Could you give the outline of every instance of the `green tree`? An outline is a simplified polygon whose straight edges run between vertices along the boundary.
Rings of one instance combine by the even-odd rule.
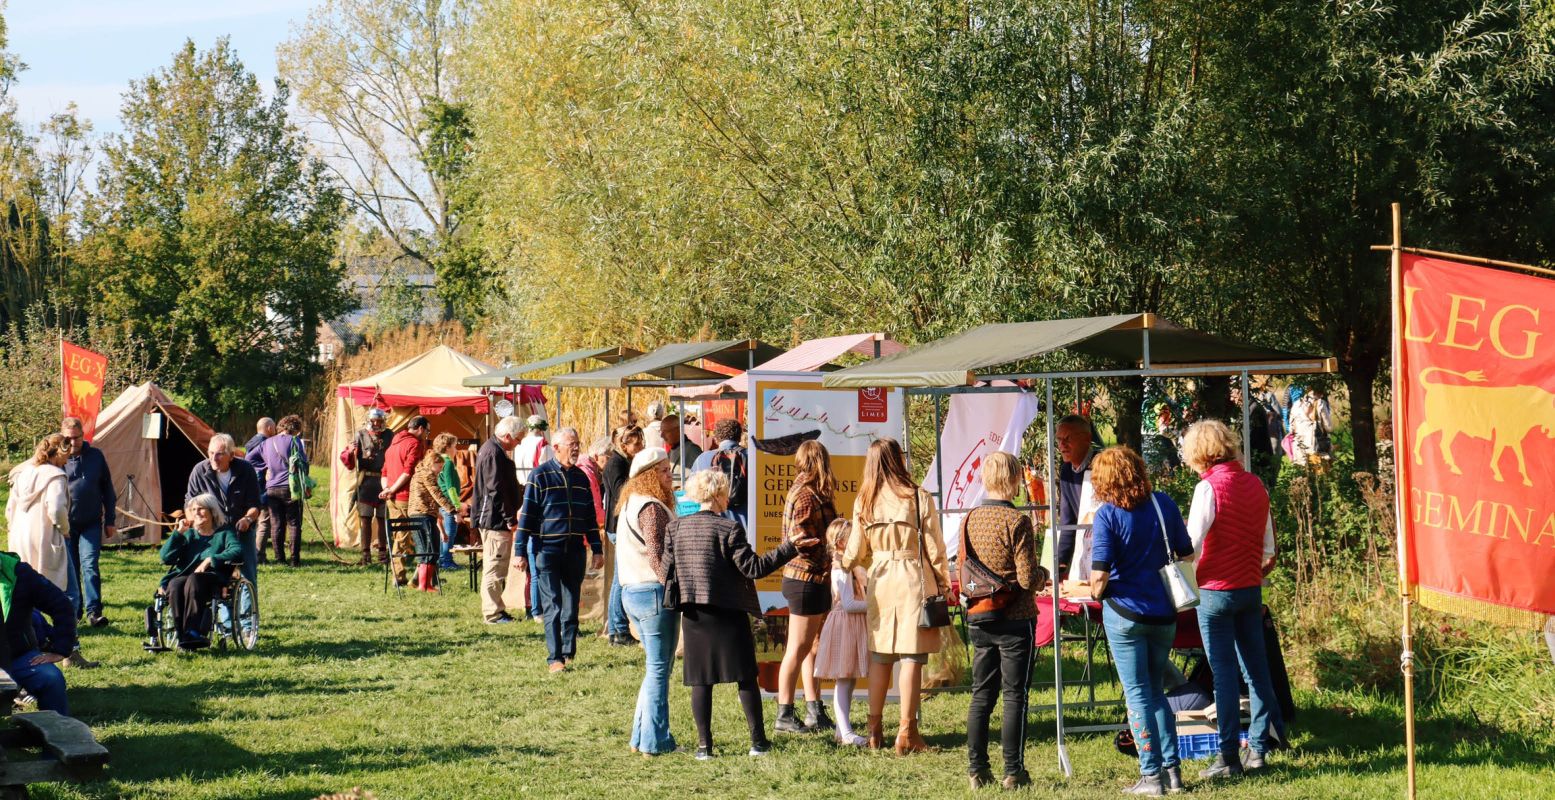
[[[1349,394],[1357,467],[1369,470],[1375,463],[1374,391],[1389,359],[1388,258],[1367,248],[1389,240],[1388,203],[1403,203],[1408,244],[1528,261],[1555,259],[1555,229],[1549,224],[1555,139],[1555,43],[1537,4],[1512,0],[1408,0],[1392,3],[1234,5],[1204,19],[1206,90],[1198,136],[1214,157],[1198,174],[1235,232],[1213,260],[1244,282],[1271,285],[1247,311],[1263,325],[1287,330],[1297,338],[1336,356]]]
[[[352,303],[342,284],[343,270],[334,257],[337,234],[344,217],[344,200],[323,165],[305,153],[303,139],[287,119],[288,89],[279,81],[268,99],[224,38],[202,53],[190,41],[176,53],[171,65],[131,84],[120,113],[124,132],[105,144],[98,182],[100,193],[90,205],[82,254],[93,269],[83,270],[77,298],[94,313],[147,341],[170,342],[164,360],[183,364],[188,382],[180,389],[195,399],[198,413],[274,411],[294,399],[318,370],[314,358],[318,323],[347,311]]]

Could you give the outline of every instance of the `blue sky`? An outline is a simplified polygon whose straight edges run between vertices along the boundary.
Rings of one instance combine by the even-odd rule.
[[[243,62],[268,87],[276,74],[275,49],[288,35],[291,24],[303,21],[314,0],[8,0],[3,11],[8,30],[8,49],[29,66],[11,88],[21,121],[31,128],[74,101],[100,134],[120,131],[117,119],[121,96],[131,79],[140,78],[169,63],[185,39],[193,39],[199,48],[210,47],[219,36],[228,35]]]

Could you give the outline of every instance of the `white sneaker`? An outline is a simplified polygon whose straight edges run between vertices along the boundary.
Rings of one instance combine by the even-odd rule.
[[[850,732],[844,735],[839,735],[838,740],[839,744],[854,747],[865,747],[868,742],[867,738],[859,734]]]

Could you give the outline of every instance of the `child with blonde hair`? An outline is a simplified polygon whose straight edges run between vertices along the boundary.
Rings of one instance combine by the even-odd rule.
[[[869,662],[869,638],[866,595],[867,573],[861,568],[843,569],[840,560],[833,560],[831,581],[834,599],[833,610],[826,619],[819,638],[815,670],[816,677],[834,680],[833,700],[838,743],[862,748],[868,740],[853,731],[850,714],[853,693],[857,680],[867,677]],[[834,552],[842,553],[852,532],[851,520],[845,517],[834,520],[827,529],[826,537]]]

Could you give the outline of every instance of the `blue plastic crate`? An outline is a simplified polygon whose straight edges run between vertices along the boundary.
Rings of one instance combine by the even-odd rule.
[[[1207,733],[1177,734],[1177,747],[1179,759],[1184,761],[1213,758],[1219,754],[1219,732],[1205,732]],[[1241,746],[1247,746],[1247,734],[1244,730],[1240,735]]]

